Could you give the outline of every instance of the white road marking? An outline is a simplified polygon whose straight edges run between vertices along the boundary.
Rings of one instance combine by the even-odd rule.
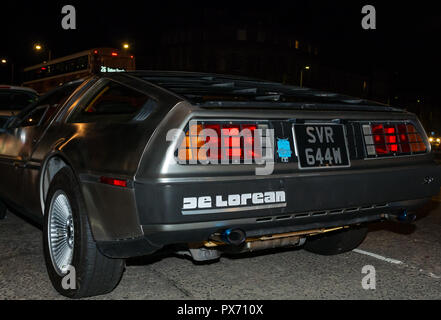
[[[385,257],[377,254],[362,250],[358,249],[354,249],[353,251],[357,253],[362,254],[373,257],[380,260],[390,263],[395,264],[401,265],[405,264],[403,262],[398,260]]]
[[[429,272],[425,270],[405,263],[399,260],[394,259],[385,257],[374,253],[358,249],[354,249],[353,252],[354,252],[372,257],[382,261],[397,265],[400,265],[406,268],[417,270],[425,275],[435,279],[441,279],[441,276],[435,274],[431,272]]]

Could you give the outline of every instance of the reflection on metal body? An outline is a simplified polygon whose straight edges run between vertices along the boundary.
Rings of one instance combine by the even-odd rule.
[[[268,230],[290,232],[292,228],[299,228],[300,220],[273,219],[266,224],[256,220],[296,213],[299,207],[308,212],[370,205],[371,197],[378,203],[420,199],[429,197],[439,190],[440,174],[429,153],[414,157],[365,161],[362,157],[351,159],[351,167],[331,170],[300,170],[296,161],[276,162],[271,176],[255,176],[256,165],[183,165],[174,160],[179,141],[166,141],[167,133],[173,129],[184,131],[191,119],[200,119],[232,121],[246,119],[257,121],[269,121],[275,118],[278,131],[282,122],[291,125],[307,120],[328,122],[338,118],[342,121],[399,120],[410,120],[423,132],[422,127],[415,115],[401,111],[376,108],[369,110],[348,107],[344,110],[320,109],[319,103],[312,108],[264,107],[254,107],[252,102],[243,108],[207,106],[193,103],[179,94],[163,88],[158,84],[143,79],[143,73],[107,73],[92,77],[70,94],[45,124],[23,127],[18,123],[0,133],[0,198],[13,207],[41,222],[47,189],[54,174],[63,166],[70,166],[78,179],[94,237],[106,255],[117,257],[137,255],[152,252],[169,243],[206,241],[211,234],[226,226],[243,228],[248,233],[265,235]],[[82,108],[111,81],[152,98],[158,106],[143,120],[75,122],[75,113]],[[287,195],[287,205],[263,210],[240,210],[197,215],[182,215],[182,199],[189,196],[213,196],[226,194],[262,192],[284,190]],[[301,221],[313,228],[344,226],[348,222],[368,221],[389,207],[356,216],[353,212],[339,215],[310,216]],[[401,169],[409,172],[416,179],[405,186],[399,181],[385,181],[386,177],[400,177]],[[370,185],[374,180],[383,183],[385,188],[399,188],[379,195],[375,190],[367,190],[362,184]],[[126,188],[99,183],[102,176],[130,181]],[[434,176],[435,183],[422,185],[425,176]],[[346,197],[342,196],[346,180],[355,190],[346,191]],[[192,75],[187,73],[175,73],[175,77]],[[329,186],[329,180],[338,185],[335,189]],[[204,75],[205,79],[214,78],[218,75]],[[301,197],[308,198],[308,203],[301,202]],[[304,188],[296,189],[300,180]],[[147,235],[144,230],[156,230]],[[359,186],[354,179],[360,176]],[[199,229],[199,223],[208,223]]]

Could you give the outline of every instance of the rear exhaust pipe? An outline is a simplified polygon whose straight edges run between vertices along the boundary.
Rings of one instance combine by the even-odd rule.
[[[222,242],[226,244],[238,246],[242,244],[246,241],[246,234],[243,230],[239,229],[226,229],[220,233],[216,234],[211,237],[213,240]]]
[[[415,221],[416,219],[416,215],[408,212],[407,210],[402,210],[402,211],[396,214],[389,214],[385,217],[389,220],[401,222],[406,223],[411,223]]]

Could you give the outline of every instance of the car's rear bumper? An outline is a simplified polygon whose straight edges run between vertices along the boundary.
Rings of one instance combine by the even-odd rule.
[[[178,179],[174,180],[135,182],[135,195],[141,225],[176,224],[198,222],[219,221],[248,218],[260,218],[289,215],[318,214],[329,211],[359,208],[383,207],[393,202],[427,198],[438,193],[441,183],[441,167],[432,162],[426,162],[418,165],[388,167],[322,171],[312,170],[283,175],[235,177],[218,177],[203,179]],[[261,207],[249,199],[245,205],[234,206],[234,204],[223,207],[217,206],[217,197],[221,196],[221,201],[227,200],[229,196],[283,191],[286,196],[285,202],[265,203]],[[204,197],[208,197],[211,202],[205,206],[198,204],[197,208],[185,208],[184,199],[195,198],[199,201]]]
[[[144,236],[126,241],[105,241],[99,242],[101,250],[107,255],[114,257],[127,257],[151,253],[166,245],[173,244],[206,241],[212,233],[229,228],[239,228],[245,231],[248,237],[254,236],[350,225],[379,220],[387,213],[395,213],[405,209],[413,210],[421,206],[434,195],[439,193],[441,181],[441,168],[432,162],[423,165],[363,170],[342,170],[317,173],[301,173],[283,176],[269,176],[261,178],[237,180],[233,179],[219,181],[207,179],[157,182],[153,183],[135,182],[135,195],[140,223]],[[261,193],[281,190],[286,193],[286,202],[284,206],[268,208],[264,206],[241,206],[242,210],[229,210],[213,207],[206,213],[202,209],[202,214],[196,210],[194,214],[183,211],[183,199],[187,197],[210,197],[214,200],[220,194],[225,200],[228,195]]]
[[[98,245],[101,251],[107,256],[114,258],[126,258],[150,254],[166,246],[171,244],[194,243],[206,241],[213,234],[222,230],[233,228],[237,228],[243,230],[247,237],[256,237],[265,235],[286,233],[298,231],[314,230],[359,224],[381,220],[388,213],[398,213],[404,209],[408,209],[412,210],[422,206],[430,200],[430,198],[390,203],[388,207],[378,208],[362,208],[352,212],[336,214],[318,217],[287,218],[280,220],[273,219],[264,221],[254,218],[237,219],[190,223],[172,224],[142,225],[144,236],[133,239],[113,241],[99,241]]]

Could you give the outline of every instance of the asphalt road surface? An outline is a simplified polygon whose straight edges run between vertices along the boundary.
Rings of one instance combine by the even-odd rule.
[[[253,255],[244,255],[237,257],[223,257],[218,263],[196,265],[186,258],[170,254],[165,254],[152,258],[135,259],[128,261],[125,273],[117,289],[111,293],[94,299],[441,299],[441,195],[437,195],[428,206],[419,212],[419,217],[415,224],[409,225],[386,222],[371,225],[371,230],[367,238],[358,250],[337,256],[318,256],[301,249],[279,250]],[[0,222],[0,299],[63,299],[52,287],[45,269],[42,246],[42,234],[40,230],[15,215],[9,214],[7,218]],[[367,265],[374,266],[376,274],[375,289],[367,290],[362,288],[363,268]]]

